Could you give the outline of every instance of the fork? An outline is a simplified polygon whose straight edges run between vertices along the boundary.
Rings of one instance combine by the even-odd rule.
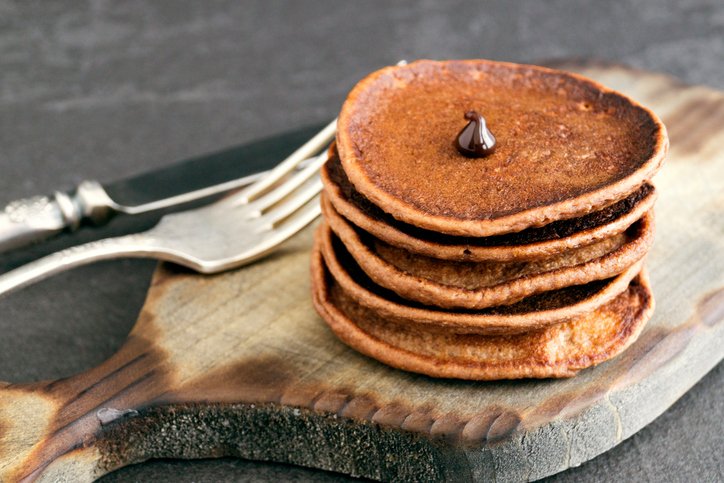
[[[147,231],[118,237],[107,238],[68,248],[31,262],[0,276],[0,296],[55,274],[96,261],[125,257],[152,258],[177,263],[207,275],[242,266],[263,257],[316,219],[320,213],[318,197],[322,187],[318,172],[326,159],[326,152],[313,157],[332,140],[336,129],[336,118],[296,151],[258,180],[245,188],[214,203],[200,208],[164,216],[157,225]],[[304,169],[295,169],[304,162]]]

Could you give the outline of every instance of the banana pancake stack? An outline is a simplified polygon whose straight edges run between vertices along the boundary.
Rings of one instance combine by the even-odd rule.
[[[351,91],[340,112],[337,137],[323,169],[322,221],[316,233],[312,261],[313,302],[318,312],[339,338],[358,351],[395,367],[432,376],[482,380],[533,377],[565,377],[615,356],[635,340],[652,313],[654,301],[642,263],[653,241],[655,188],[649,181],[662,164],[668,145],[665,128],[652,112],[626,97],[580,76],[540,67],[476,60],[472,61],[423,61],[382,69],[366,77]]]

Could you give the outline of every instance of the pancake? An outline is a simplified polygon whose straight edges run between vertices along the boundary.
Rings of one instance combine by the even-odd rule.
[[[616,276],[644,257],[653,243],[654,233],[653,213],[649,212],[625,232],[592,244],[572,250],[548,259],[534,261],[496,262],[454,262],[417,255],[389,245],[354,227],[336,213],[329,203],[323,203],[323,214],[328,224],[360,267],[375,283],[392,291],[406,299],[444,308],[478,309],[517,302],[528,296]]]
[[[327,268],[318,243],[312,255],[312,279],[313,301],[316,310],[338,337],[355,350],[396,368],[437,377],[479,380],[567,377],[575,375],[577,371],[598,364],[619,354],[636,339],[653,311],[653,299],[646,274],[642,272],[628,284],[623,292],[603,306],[567,322],[520,334],[489,336],[440,331],[436,327],[422,324],[400,324],[382,313],[361,304],[338,283]]]
[[[334,146],[329,149],[329,160],[322,168],[322,180],[325,187],[323,195],[340,214],[357,226],[389,244],[417,254],[448,260],[469,261],[495,261],[530,260],[551,257],[566,251],[620,234],[652,208],[657,195],[653,185],[646,183],[637,191],[625,199],[599,211],[574,219],[557,221],[540,228],[530,228],[518,233],[483,238],[450,236],[421,229],[398,221],[371,203],[354,189],[343,170]]]
[[[367,276],[326,223],[322,221],[315,234],[315,251],[321,252],[330,273],[340,287],[359,304],[400,325],[420,325],[463,333],[490,334],[510,334],[533,330],[559,323],[592,311],[610,301],[625,290],[629,283],[641,269],[644,260],[635,263],[620,275],[608,279],[546,292],[528,297],[514,304],[497,306],[479,310],[468,310],[464,309],[446,310],[421,304],[404,299],[395,293],[376,284]]]
[[[602,209],[633,194],[659,170],[668,147],[667,131],[656,115],[633,100],[584,77],[540,67],[480,60],[436,62],[424,60],[401,66],[387,67],[371,74],[354,86],[342,107],[338,121],[337,146],[344,170],[356,191],[396,219],[423,229],[459,236],[487,237],[542,226],[557,220],[575,218]],[[459,131],[467,124],[462,114],[472,109],[482,113],[498,141],[495,152],[483,158],[466,158],[453,145]]]

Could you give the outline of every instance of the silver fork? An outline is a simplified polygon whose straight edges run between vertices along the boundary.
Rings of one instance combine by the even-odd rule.
[[[318,197],[322,185],[317,173],[327,157],[325,152],[310,159],[330,142],[334,135],[336,127],[336,118],[320,132],[256,182],[236,193],[205,207],[164,216],[156,226],[144,232],[100,240],[68,248],[31,262],[0,276],[0,295],[7,293],[71,268],[101,260],[125,257],[153,258],[176,263],[206,274],[219,272],[247,264],[264,256],[316,219],[320,213]],[[304,168],[292,173],[302,162],[306,162]]]

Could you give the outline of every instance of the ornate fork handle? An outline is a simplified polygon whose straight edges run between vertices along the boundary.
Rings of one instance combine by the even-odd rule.
[[[0,253],[35,242],[44,240],[65,230],[73,231],[79,227],[82,222],[97,224],[105,221],[115,215],[118,207],[108,196],[101,185],[94,181],[83,181],[71,196],[59,191],[50,196],[39,196],[13,201],[0,211]]]
[[[147,257],[158,256],[158,248],[152,237],[143,233],[104,239],[68,248],[28,263],[20,267],[0,275],[0,296],[55,274],[83,265],[97,261],[122,257]]]

